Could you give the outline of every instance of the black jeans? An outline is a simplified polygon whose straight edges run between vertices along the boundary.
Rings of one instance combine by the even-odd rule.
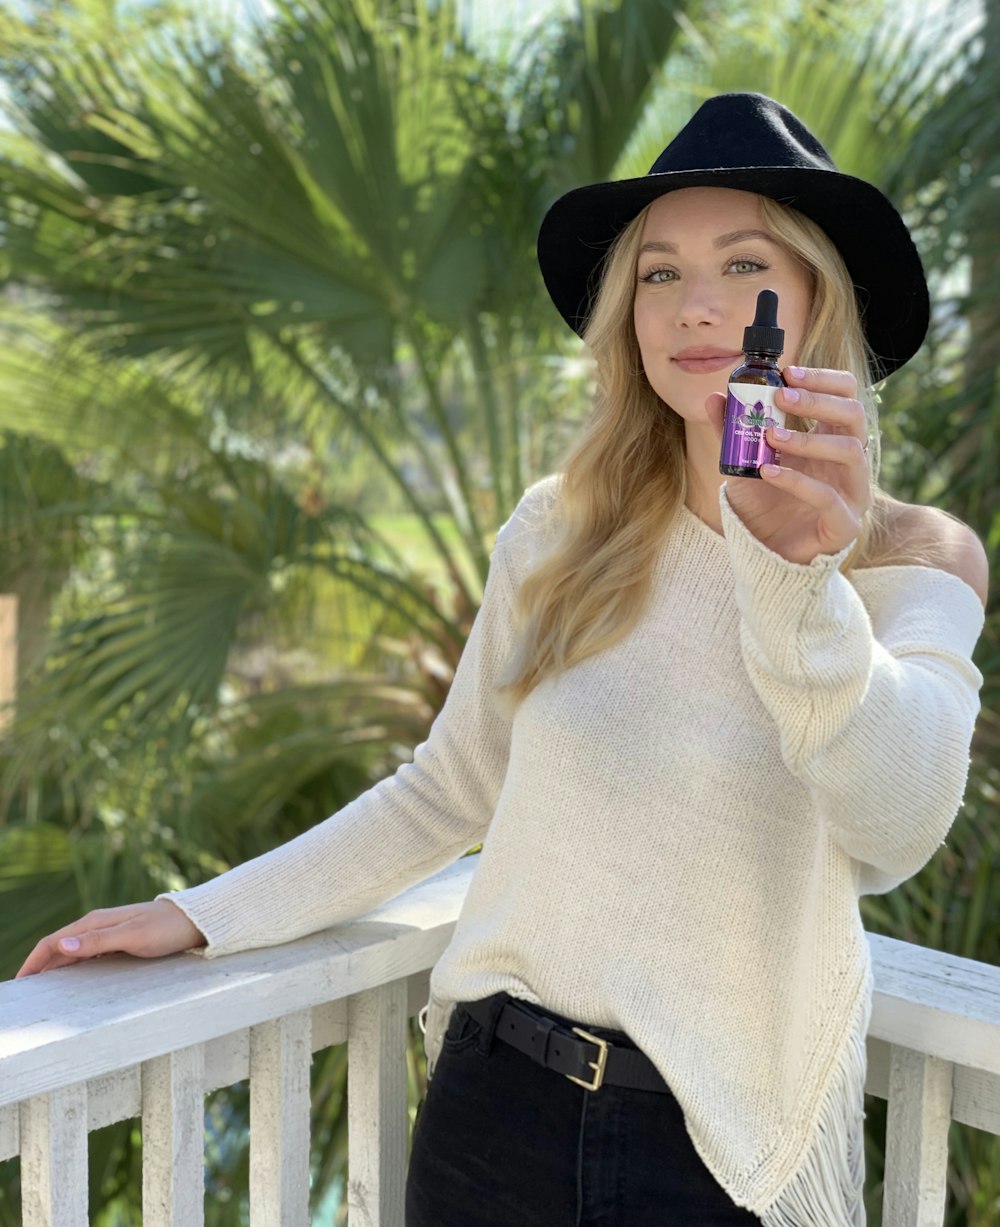
[[[434,1073],[416,1119],[406,1187],[406,1227],[759,1227],[760,1219],[732,1201],[705,1166],[688,1137],[681,1108],[672,1094],[604,1086],[592,1093],[494,1037],[497,1015],[510,996],[500,992],[491,999],[491,1024],[483,1027],[459,1004],[454,1009]],[[617,1045],[636,1047],[623,1032],[576,1023],[545,1011],[567,1028],[577,1024]]]

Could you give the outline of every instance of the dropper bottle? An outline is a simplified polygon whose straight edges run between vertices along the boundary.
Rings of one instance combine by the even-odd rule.
[[[764,435],[768,426],[785,424],[785,412],[774,404],[775,392],[786,384],[776,363],[783,350],[785,332],[777,326],[778,296],[773,290],[765,289],[758,293],[754,323],[745,328],[743,346],[745,361],[730,374],[720,457],[720,472],[725,475],[760,478],[759,468],[763,463],[775,463],[776,454]]]

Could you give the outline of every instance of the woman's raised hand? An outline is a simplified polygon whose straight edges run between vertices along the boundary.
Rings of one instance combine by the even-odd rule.
[[[789,386],[779,390],[775,399],[778,407],[801,418],[815,419],[816,424],[810,431],[790,431],[787,438],[779,437],[774,427],[768,429],[767,440],[780,454],[776,473],[762,465],[762,478],[727,477],[727,496],[732,507],[752,534],[770,549],[791,562],[807,564],[820,554],[836,554],[859,535],[863,513],[873,504],[866,450],[867,423],[863,407],[857,399],[856,377],[845,371],[786,367],[782,373]],[[726,397],[712,393],[705,404],[721,445]]]
[[[179,908],[166,899],[88,912],[80,919],[45,937],[34,948],[14,978],[21,978],[107,954],[121,952],[144,958],[158,957],[205,945],[205,937]]]

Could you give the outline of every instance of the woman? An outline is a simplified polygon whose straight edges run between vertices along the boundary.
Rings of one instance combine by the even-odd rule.
[[[874,383],[913,355],[927,330],[927,293],[920,262],[901,218],[874,187],[838,173],[817,140],[785,108],[756,94],[708,100],[643,178],[571,191],[550,209],[538,238],[541,270],[557,308],[594,351],[600,382],[591,422],[558,474],[531,486],[498,536],[483,602],[444,709],[412,762],[302,837],[203,885],[133,907],[94,913],[38,943],[21,975],[119,949],[146,956],[200,946],[208,956],[291,939],[363,912],[485,841],[452,942],[433,971],[426,1027],[430,1088],[415,1131],[407,1188],[408,1227],[660,1227],[665,1224],[855,1227],[863,1222],[863,1087],[872,977],[857,897],[889,890],[923,867],[947,833],[962,800],[982,678],[971,659],[986,605],[986,555],[972,531],[938,511],[901,505],[878,490]],[[787,437],[769,434],[782,459],[775,472],[721,482],[718,465],[726,383],[763,287],[777,291],[785,336]]]

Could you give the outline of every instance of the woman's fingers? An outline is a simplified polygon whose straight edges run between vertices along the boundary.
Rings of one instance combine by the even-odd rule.
[[[118,908],[97,910],[42,939],[31,952],[15,977],[21,978],[106,954],[119,952],[144,957],[156,957],[204,945],[205,939],[198,929],[176,905],[165,899]]]
[[[88,915],[41,940],[33,949],[14,978],[19,978],[103,954],[123,947],[115,945],[113,935],[123,926],[101,927],[107,923],[101,913],[89,913]]]
[[[864,407],[857,398],[857,379],[848,371],[789,367],[783,372],[790,385],[777,390],[776,403],[780,408],[797,416],[814,420],[818,424],[812,434],[852,435],[863,446],[868,436],[868,423]]]
[[[113,930],[96,930],[79,937],[70,937],[59,939],[51,938],[39,943],[15,978],[45,970],[52,970],[119,949],[114,943]]]
[[[833,487],[788,467],[764,464],[759,470],[764,480],[793,495],[814,508],[818,513],[816,524],[816,536],[819,542],[821,553],[837,553],[858,536],[861,526],[860,519]]]
[[[821,393],[828,393],[834,396],[849,399],[857,398],[858,385],[856,377],[848,371],[819,368],[807,368],[788,366],[781,371],[787,385],[795,389]]]
[[[858,400],[827,391],[787,388],[778,388],[775,401],[779,407],[800,417],[813,419],[831,431],[854,435],[863,440],[867,437],[868,424],[864,409]]]
[[[56,964],[63,966],[75,960],[71,943],[77,940],[90,929],[101,927],[103,921],[99,919],[99,913],[93,912],[60,929],[40,940],[33,949],[14,978],[21,978],[47,969]],[[65,941],[71,944],[64,948],[61,943]]]
[[[768,427],[768,439],[772,446],[786,454],[800,456],[810,460],[867,466],[867,460],[861,440],[853,435],[838,435],[813,431],[785,430],[779,427]]]
[[[16,974],[14,979],[18,979],[31,975],[69,965],[76,960],[60,954],[49,949],[42,950],[42,942],[34,949]]]
[[[105,929],[96,929],[76,935],[64,936],[57,941],[56,949],[59,954],[69,956],[71,960],[78,960],[92,958],[99,955],[123,950],[127,948],[127,930],[130,922],[126,921]]]

